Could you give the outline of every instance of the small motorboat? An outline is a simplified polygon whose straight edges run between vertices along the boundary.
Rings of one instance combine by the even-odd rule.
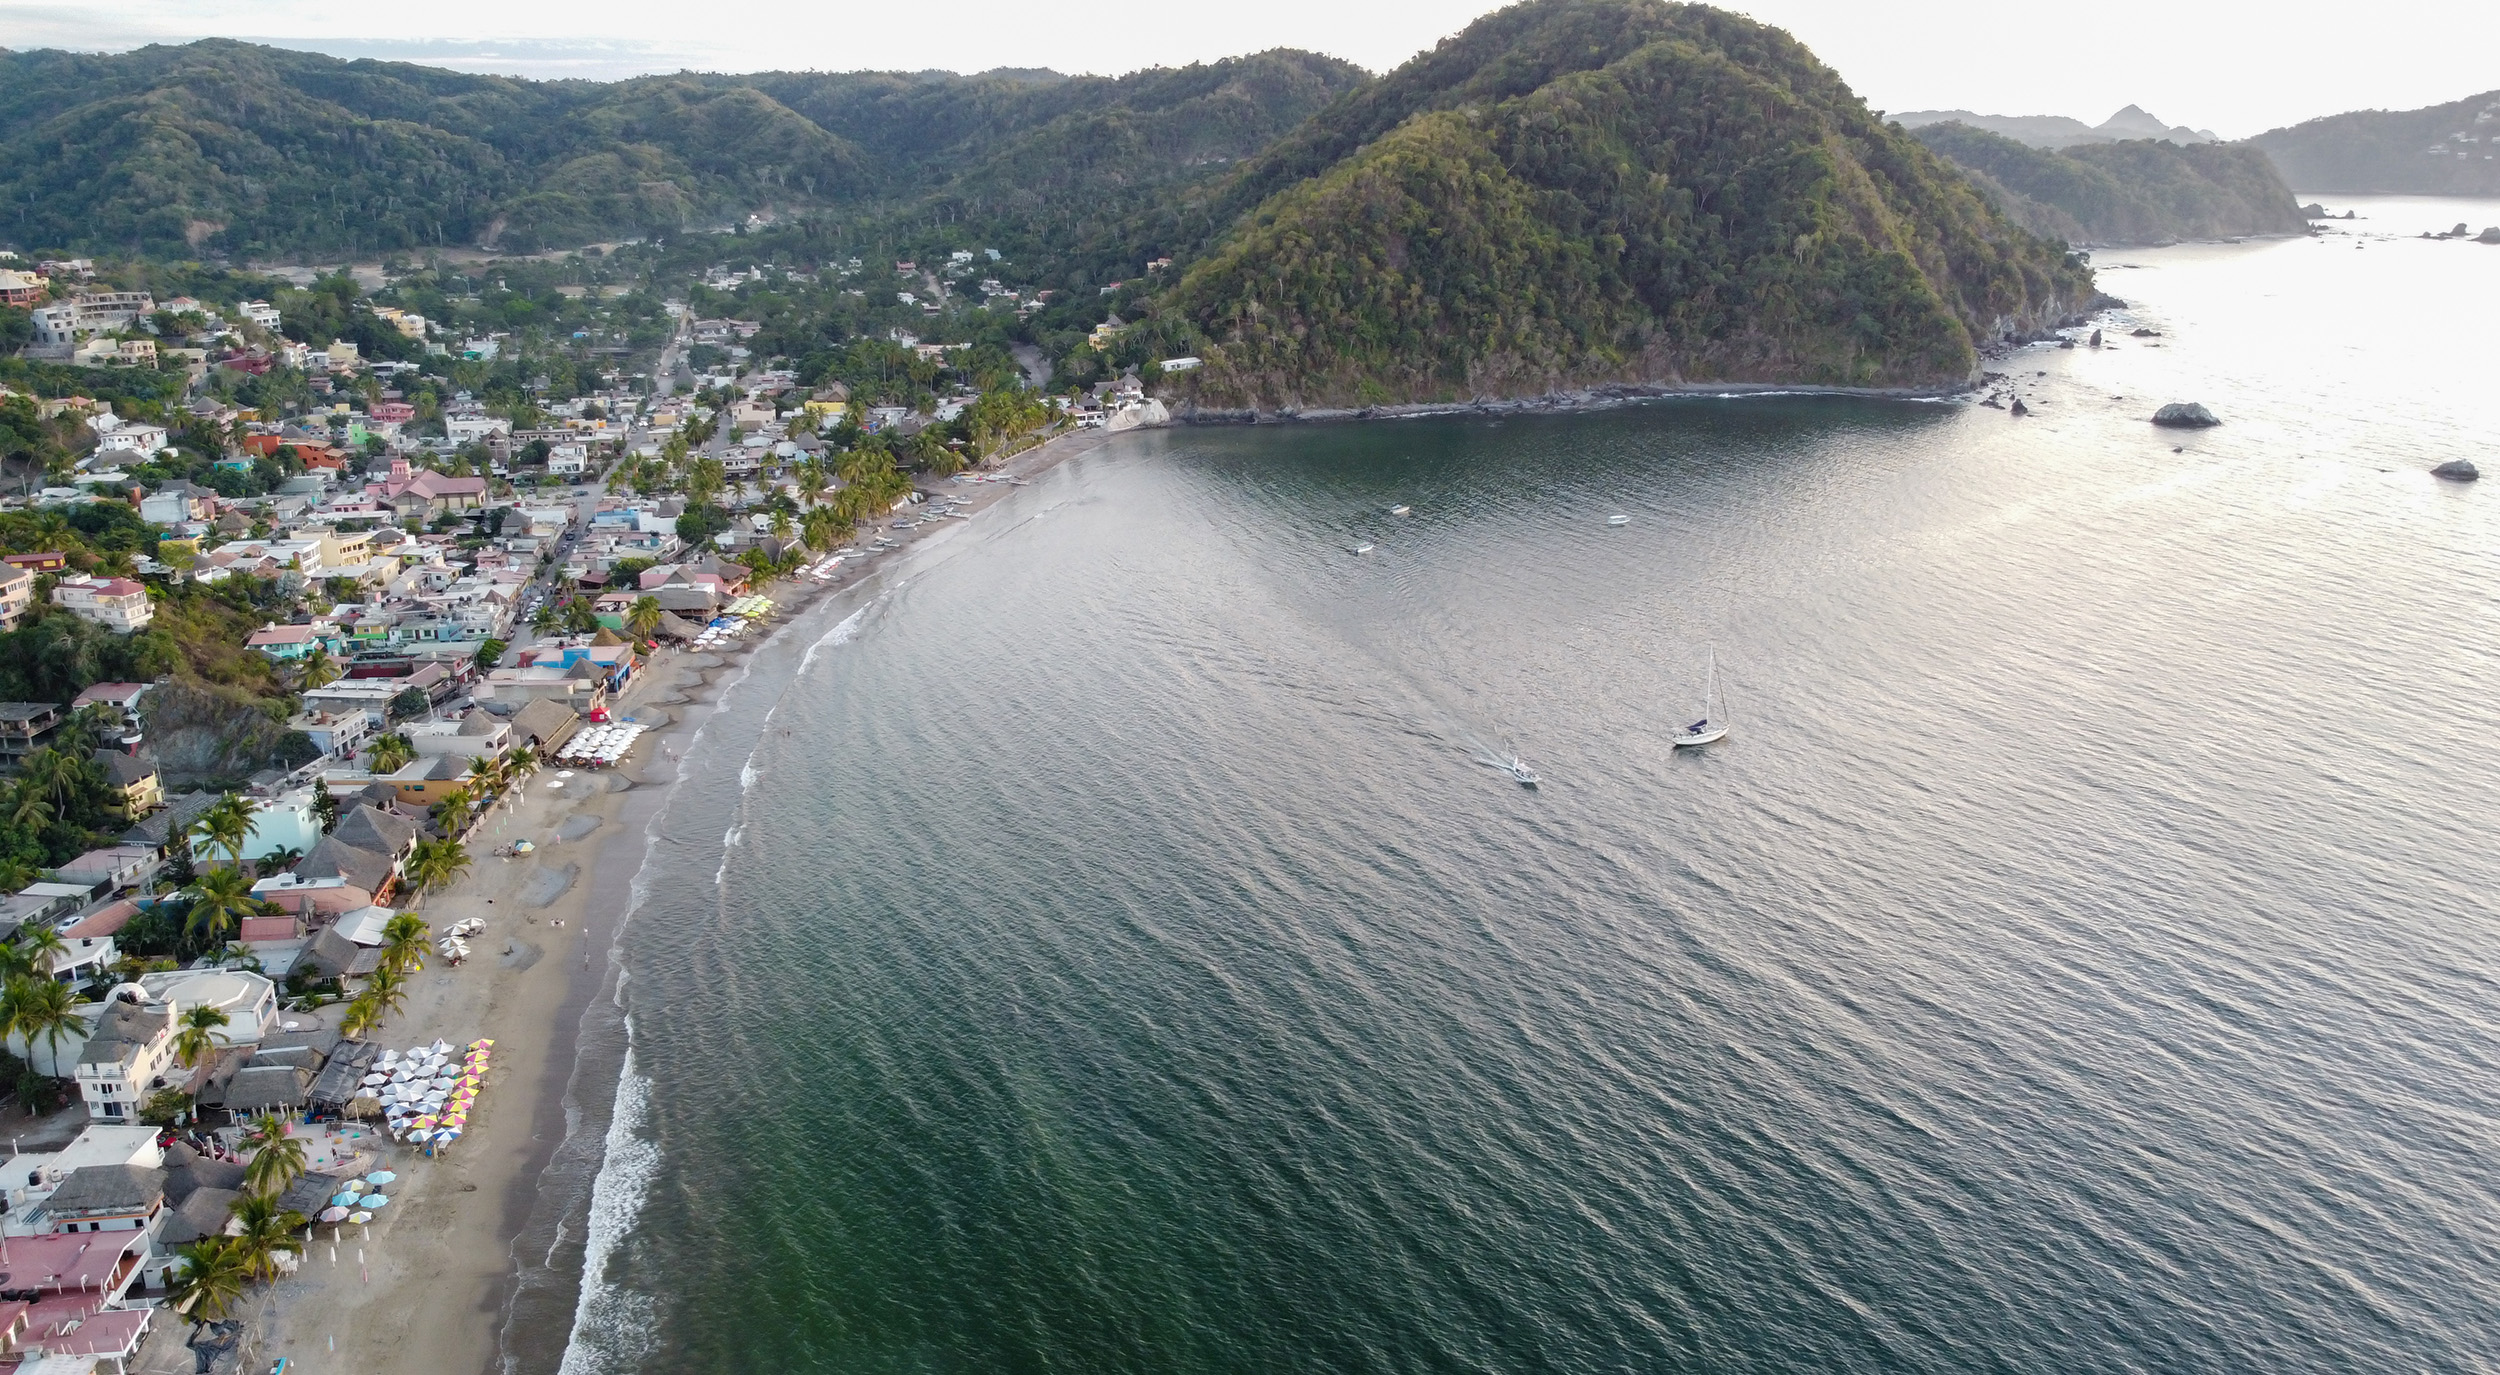
[[[1375,545],[1369,542],[1363,542],[1352,547],[1351,552],[1356,555],[1367,555],[1374,551]]]
[[[1628,525],[1631,519],[1630,515],[1618,513],[1608,517],[1607,523],[1611,526],[1619,527]]]
[[[1542,780],[1519,756],[1513,755],[1500,766],[1525,788],[1537,788]]]
[[[1401,504],[1390,507],[1389,514],[1393,516],[1402,517],[1411,514],[1410,506]]]

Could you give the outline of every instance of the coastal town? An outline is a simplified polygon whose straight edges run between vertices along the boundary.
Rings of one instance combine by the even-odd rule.
[[[1195,358],[1122,358],[1117,300],[1087,302],[1077,383],[1051,390],[1052,363],[975,326],[1031,318],[1050,304],[1002,283],[1000,254],[956,250],[934,271],[897,259],[891,307],[809,327],[828,347],[790,356],[789,272],[707,266],[679,298],[609,281],[618,257],[250,277],[218,272],[204,294],[155,294],[145,265],[0,255],[0,304],[18,337],[0,369],[0,641],[0,949],[8,1122],[0,1371],[269,1370],[275,1360],[366,1349],[355,1369],[389,1369],[388,1274],[454,1264],[415,1252],[487,1180],[519,1178],[542,1104],[499,1107],[498,1083],[546,1070],[551,1026],[594,920],[581,875],[620,796],[666,751],[666,730],[698,718],[711,676],[804,604],[870,577],[904,546],[968,521],[1037,466],[1051,440],[1162,422],[1151,383]],[[824,269],[821,302],[854,309],[868,298],[857,259]]]

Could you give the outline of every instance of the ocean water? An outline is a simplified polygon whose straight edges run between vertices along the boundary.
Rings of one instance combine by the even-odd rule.
[[[2104,253],[2110,347],[2026,350],[1999,365],[2034,411],[1804,397],[1676,400],[1587,415],[1135,434],[1070,463],[776,642],[729,692],[662,814],[582,1076],[573,1163],[569,1252],[590,1258],[564,1360],[569,1375],[672,1371],[2487,1371],[2495,1368],[2500,1058],[2495,660],[2500,483],[2438,484],[2424,470],[2458,456],[2500,469],[2491,416],[2500,249],[2399,236],[2500,220],[2500,205],[2378,200],[2327,239]],[[1735,733],[1705,752],[1671,750],[1715,658]],[[2165,400],[2203,400],[2226,424],[2187,434],[2144,423]],[[1515,750],[1545,777],[1529,792],[1487,763]]]

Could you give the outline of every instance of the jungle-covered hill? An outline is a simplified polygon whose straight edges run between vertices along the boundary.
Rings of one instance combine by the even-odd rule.
[[[2249,143],[2178,143],[2143,139],[2078,145],[2059,150],[2040,148],[1958,122],[1942,122],[1916,128],[1913,136],[1963,169],[2013,219],[2039,234],[2081,245],[2129,245],[2226,236],[2303,233],[2307,224],[2289,187],[2261,149]]]
[[[2357,111],[2322,118],[2258,135],[2250,141],[2266,151],[2291,185],[2301,192],[2386,193],[2489,196],[2500,193],[2500,89],[2454,102],[2408,111]]]
[[[113,55],[0,51],[0,238],[28,246],[261,257],[392,251],[482,243],[518,250],[680,230],[764,211],[835,207],[908,213],[942,195],[989,213],[1062,218],[1072,226],[1171,181],[1210,174],[1258,150],[1364,78],[1350,63],[1288,50],[1115,78],[1068,78],[1052,72],[783,74],[658,77],[611,83],[528,81],[209,40]]]
[[[1836,76],[1786,33],[1710,7],[1645,0],[1535,0],[1498,12],[1313,117],[1215,191],[1205,213],[1218,239],[1158,303],[1155,329],[1202,342],[1206,365],[1185,384],[1200,406],[1285,409],[1527,396],[1594,385],[1726,381],[1901,387],[1959,385],[1976,367],[1976,341],[2081,310],[2094,296],[2088,269],[1995,210],[1970,182],[1906,133],[1883,124]]]

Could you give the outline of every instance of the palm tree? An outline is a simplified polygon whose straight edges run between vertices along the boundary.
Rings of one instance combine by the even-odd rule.
[[[39,979],[22,975],[9,978],[0,999],[0,1037],[12,1032],[23,1039],[30,1053],[39,1038],[53,1050],[54,1065],[58,1067],[60,1042],[86,1030],[84,1021],[75,1010],[75,998],[68,986],[48,978]]]
[[[225,852],[230,864],[240,866],[254,820],[252,805],[231,791],[202,813],[192,832],[206,850]]]
[[[404,734],[395,732],[380,737],[374,741],[370,749],[368,764],[371,771],[378,774],[391,774],[406,766],[416,757],[413,745]]]
[[[505,770],[517,778],[524,777],[539,766],[538,752],[531,745],[523,744],[508,750],[504,757]]]
[[[366,994],[361,994],[349,1002],[341,1017],[339,1028],[342,1036],[352,1040],[361,1040],[368,1033],[378,1028],[382,1021],[382,1010],[378,1002]]]
[[[207,1238],[179,1249],[180,1263],[171,1277],[170,1307],[197,1325],[221,1321],[243,1293],[252,1273],[251,1263],[234,1238],[220,1237]]]
[[[382,967],[403,973],[422,969],[429,936],[429,928],[422,918],[414,913],[400,913],[386,922],[382,930],[384,939]]]
[[[298,681],[302,690],[312,691],[335,681],[342,675],[342,671],[323,644],[316,643],[298,664]]]
[[[440,840],[427,839],[418,841],[403,871],[412,888],[419,892],[449,884],[470,867],[470,861],[463,845],[456,839],[445,838]]]
[[[449,835],[456,836],[462,832],[470,819],[474,806],[473,796],[466,787],[455,787],[444,794],[433,810],[436,820]]]
[[[194,897],[185,921],[186,932],[195,932],[205,928],[211,940],[222,942],[228,932],[238,924],[241,917],[255,912],[259,906],[250,894],[251,882],[238,868],[217,867],[198,877],[193,886]]]
[[[385,1011],[395,1013],[403,1009],[407,994],[404,973],[384,966],[368,977],[364,993],[360,996],[372,999],[378,1014]]]
[[[303,850],[287,847],[275,847],[254,862],[255,872],[263,876],[269,876],[288,869],[303,858]]]
[[[213,1006],[199,1005],[185,1010],[181,1015],[172,1045],[177,1058],[184,1067],[195,1069],[216,1051],[215,1031],[230,1024],[231,1018],[224,1010]]]
[[[504,783],[502,762],[494,755],[471,756],[467,763],[474,784],[483,796],[501,791]]]
[[[625,627],[630,635],[637,640],[649,640],[660,626],[663,611],[656,597],[645,595],[633,602],[625,618]]]
[[[309,1165],[303,1141],[288,1134],[286,1122],[274,1114],[264,1114],[252,1120],[249,1137],[257,1149],[246,1167],[246,1184],[253,1192],[265,1196],[274,1206],[275,1198],[305,1173]],[[300,1218],[292,1225],[302,1226]]]
[[[48,978],[70,960],[70,954],[57,929],[47,926],[32,926],[22,932],[17,943],[32,972]]]
[[[302,1255],[304,1243],[293,1234],[307,1224],[302,1215],[279,1204],[275,1189],[262,1189],[239,1198],[230,1208],[230,1216],[241,1230],[228,1239],[241,1257],[246,1274],[262,1280],[275,1280],[280,1274],[279,1255]],[[263,1158],[255,1155],[254,1164]]]
[[[800,498],[807,507],[814,508],[823,497],[829,485],[829,474],[821,458],[811,456],[796,464],[795,476]]]

